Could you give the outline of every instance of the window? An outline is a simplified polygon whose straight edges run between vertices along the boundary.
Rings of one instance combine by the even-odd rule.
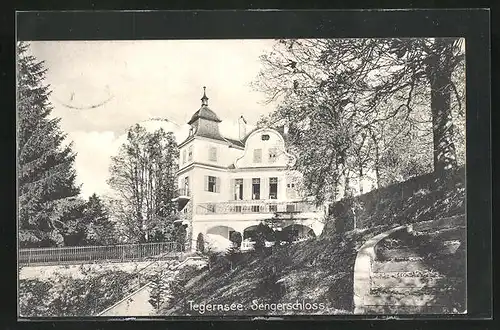
[[[267,134],[265,134],[261,136],[261,140],[266,141],[270,139],[270,136]]]
[[[240,205],[238,206],[234,206],[234,212],[237,213],[241,213],[242,211],[242,206]]]
[[[253,157],[253,161],[254,163],[258,163],[262,162],[262,149],[254,149]]]
[[[183,150],[182,157],[182,164],[186,163],[186,150]]]
[[[270,163],[274,163],[276,160],[277,156],[277,152],[276,148],[270,148],[269,151],[269,161]]]
[[[255,200],[259,200],[260,198],[260,178],[253,178],[252,181],[252,199]]]
[[[188,161],[192,161],[193,159],[193,146],[191,146],[193,145],[189,146],[188,151]]]
[[[189,178],[187,175],[184,179],[183,188],[182,194],[186,196],[189,196]]]
[[[243,198],[243,179],[235,179],[234,181],[234,185],[233,189],[234,193],[234,199],[237,200],[242,200]]]
[[[277,199],[278,187],[278,178],[276,177],[271,177],[269,183],[269,199]]]
[[[220,192],[220,178],[219,178],[212,176],[205,176],[205,191],[213,192],[216,193]]]
[[[217,148],[215,147],[210,147],[209,150],[209,160],[212,161],[217,161]]]
[[[251,208],[252,212],[257,213],[261,210],[260,209],[259,205],[252,205]]]
[[[276,212],[277,212],[277,204],[269,204],[269,212],[273,213]]]

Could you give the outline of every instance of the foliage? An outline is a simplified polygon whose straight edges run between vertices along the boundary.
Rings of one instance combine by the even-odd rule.
[[[99,245],[108,245],[117,243],[117,235],[115,225],[115,223],[110,220],[106,207],[100,197],[98,197],[95,193],[90,196],[87,202],[82,204],[80,209],[82,214],[81,218],[74,219],[70,222],[71,226],[67,226],[72,229],[65,230],[64,237],[65,245],[70,246]]]
[[[197,251],[204,253],[205,249],[205,245],[204,238],[202,233],[199,233],[197,239]]]
[[[267,240],[268,241],[274,241],[275,235],[274,231],[267,225],[263,223],[259,223],[256,227],[254,231],[254,242],[255,240],[254,248],[254,252],[260,256],[264,256],[269,253],[271,249],[267,248],[265,244]]]
[[[111,305],[123,297],[125,293],[126,281],[129,277],[128,273],[116,270],[105,270],[98,273],[91,271],[84,272],[84,276],[80,278],[76,278],[66,275],[56,274],[56,276],[46,281],[36,280],[29,280],[23,279],[19,280],[20,315],[24,317],[36,316],[40,317],[55,316],[59,317],[64,316],[86,316],[95,315]]]
[[[51,283],[37,279],[19,280],[19,309],[21,317],[27,317],[48,316],[50,311],[49,298],[49,290],[53,287]]]
[[[404,182],[373,190],[363,195],[346,198],[331,204],[329,211],[329,217],[322,235],[328,235],[333,231],[339,232],[352,230],[356,220],[356,228],[368,228],[379,225],[394,224],[404,224],[454,216],[465,213],[465,167],[450,172],[449,176],[442,176],[432,173],[416,177]]]
[[[17,47],[18,55],[17,96],[17,139],[18,145],[17,154],[19,217],[19,241],[21,247],[35,247],[60,246],[64,244],[64,232],[75,230],[74,226],[79,223],[84,203],[77,197],[80,189],[75,183],[76,174],[73,166],[76,155],[72,149],[72,144],[65,143],[66,136],[59,128],[60,118],[51,118],[52,107],[49,100],[50,91],[48,85],[44,84],[46,70],[43,62],[39,62],[30,54],[28,42],[19,42]]]
[[[94,193],[89,199],[86,205],[84,216],[90,224],[86,240],[88,245],[109,245],[117,243],[116,227],[114,222],[112,222],[108,214],[106,207],[101,199]]]
[[[163,240],[172,240],[174,228],[173,224],[176,205],[172,200],[175,196],[176,182],[175,175],[177,168],[178,149],[173,133],[164,131],[160,129],[150,134],[141,125],[136,125],[128,130],[127,140],[121,147],[117,156],[112,157],[112,163],[110,167],[110,178],[108,182],[118,195],[117,199],[114,204],[114,211],[126,237],[132,242],[143,242]]]
[[[186,248],[187,232],[187,226],[185,225],[180,225],[175,227],[176,228],[174,234],[175,239],[178,244],[178,249],[179,247],[180,251],[184,252]]]
[[[230,237],[230,241],[233,242],[234,246],[237,248],[239,248],[241,246],[242,240],[242,236],[240,232],[235,231],[231,233]]]
[[[150,279],[152,287],[151,286],[150,298],[148,301],[157,311],[161,306],[162,304],[166,302],[167,298],[168,290],[168,286],[166,272],[165,268],[158,266],[155,270]]]
[[[440,172],[457,166],[457,149],[463,155],[465,123],[463,112],[463,98],[465,87],[463,83],[464,61],[463,39],[452,38],[406,39],[372,39],[330,39],[278,40],[272,51],[261,57],[263,67],[255,84],[256,89],[267,93],[269,102],[278,102],[278,109],[268,117],[261,120],[260,124],[279,126],[287,124],[289,128],[287,142],[298,159],[295,165],[304,175],[307,190],[317,197],[318,204],[326,199],[336,199],[339,194],[344,194],[357,181],[359,193],[363,193],[364,181],[371,181],[375,188],[428,172],[434,167],[434,171]]]

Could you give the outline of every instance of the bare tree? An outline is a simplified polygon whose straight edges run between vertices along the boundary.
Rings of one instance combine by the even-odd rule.
[[[427,169],[427,158],[432,159],[434,170],[438,172],[457,166],[452,109],[462,99],[461,90],[464,86],[456,83],[452,76],[463,69],[464,57],[462,39],[326,39],[278,40],[272,51],[261,57],[263,67],[254,86],[268,95],[268,102],[278,102],[279,106],[274,114],[262,122],[267,124],[284,120],[290,123],[289,143],[299,156],[296,165],[303,172],[311,192],[320,197],[331,195],[332,184],[339,185],[343,176],[353,176],[361,180],[369,172],[374,172],[378,187],[384,174],[394,169],[386,166],[387,160],[399,152],[403,152],[399,158],[392,160],[400,165],[401,177],[406,177],[410,167]]]
[[[126,144],[121,147],[118,155],[112,158],[110,169],[111,176],[108,182],[118,195],[118,200],[115,204],[115,215],[125,229],[129,239],[142,242],[166,239],[173,231],[173,214],[175,210],[175,204],[171,201],[175,194],[176,185],[175,174],[177,167],[178,148],[173,133],[167,133],[161,129],[150,134],[142,127],[137,125],[129,130]]]

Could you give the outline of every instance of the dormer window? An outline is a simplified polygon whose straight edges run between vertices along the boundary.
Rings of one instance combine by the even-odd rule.
[[[261,140],[266,141],[270,139],[270,136],[268,134],[264,134],[261,136]]]

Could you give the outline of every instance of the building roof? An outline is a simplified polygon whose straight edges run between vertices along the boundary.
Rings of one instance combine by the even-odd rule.
[[[240,147],[244,147],[245,145],[242,141],[229,138],[223,138],[232,144]]]
[[[188,124],[192,124],[193,123],[200,118],[206,119],[212,121],[219,122],[223,121],[207,106],[202,104],[202,107],[194,113],[190,120],[189,120]]]

